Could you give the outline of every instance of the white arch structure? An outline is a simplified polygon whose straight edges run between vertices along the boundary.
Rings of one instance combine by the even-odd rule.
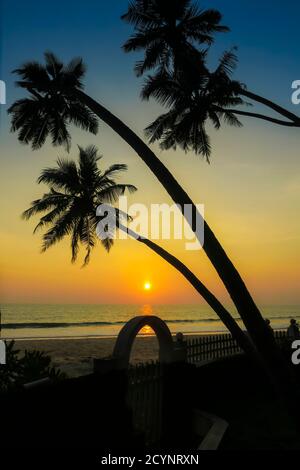
[[[129,364],[131,350],[134,341],[138,333],[144,326],[148,326],[152,328],[156,335],[159,343],[159,360],[163,363],[169,363],[173,361],[174,357],[174,345],[171,333],[165,322],[157,316],[151,316],[138,316],[133,318],[123,326],[119,334],[114,347],[113,356],[118,362],[119,367],[127,368]]]

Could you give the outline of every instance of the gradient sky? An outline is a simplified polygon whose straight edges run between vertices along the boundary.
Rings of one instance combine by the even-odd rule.
[[[266,123],[245,119],[243,129],[224,127],[218,132],[211,132],[213,147],[211,165],[192,154],[185,155],[181,150],[162,152],[155,147],[159,155],[197,203],[205,203],[206,218],[244,277],[258,304],[300,304],[299,276],[300,254],[300,189],[299,130],[279,127]],[[47,144],[40,151],[32,152],[30,148],[19,144],[15,135],[9,133],[9,120],[3,105],[1,111],[1,155],[0,294],[2,302],[93,303],[202,303],[201,299],[176,271],[135,241],[118,241],[109,255],[100,246],[94,251],[90,265],[82,270],[81,264],[71,265],[68,240],[42,255],[39,251],[40,237],[32,234],[34,222],[23,222],[19,214],[44,191],[35,182],[42,168],[53,164],[57,157],[65,155],[64,151]],[[2,0],[1,63],[0,79],[6,80],[8,105],[23,93],[14,87],[10,71],[29,58],[41,60],[44,50],[52,50],[64,60],[81,55],[87,64],[86,91],[104,104],[142,136],[144,127],[161,111],[154,103],[142,103],[139,98],[140,84],[132,71],[136,56],[123,54],[120,47],[130,33],[130,28],[119,20],[127,5],[126,0],[80,2],[56,0],[50,2]],[[219,36],[212,50],[212,62],[225,49],[236,44],[239,48],[239,64],[236,77],[247,84],[251,90],[265,95],[300,114],[300,107],[291,105],[291,82],[300,78],[299,48],[300,40],[300,5],[293,0],[213,0],[205,0],[200,5],[220,9],[224,15],[223,23],[231,27],[231,33]],[[96,137],[72,128],[73,145],[69,157],[77,157],[76,145],[96,144],[104,156],[102,162],[105,167],[115,162],[128,163],[129,170],[122,180],[136,185],[140,189],[129,201],[148,204],[171,201],[150,172],[129,147],[102,123]],[[163,245],[189,265],[220,298],[227,303],[228,297],[203,252],[186,252],[183,242],[163,241]],[[142,289],[145,281],[152,281],[153,289],[147,293]]]

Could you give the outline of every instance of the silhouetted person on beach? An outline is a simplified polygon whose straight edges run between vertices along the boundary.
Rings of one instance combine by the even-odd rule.
[[[184,363],[187,359],[187,344],[184,338],[184,335],[180,332],[179,331],[176,335],[176,338],[175,349],[177,352],[177,359],[180,361],[184,361]]]
[[[300,338],[300,334],[299,327],[295,319],[291,319],[290,322],[290,326],[288,327],[287,334],[289,339],[291,340],[295,340]]]
[[[184,335],[180,332],[179,331],[176,335],[176,338],[177,344],[181,345],[184,344]]]
[[[274,335],[274,332],[272,327],[271,326],[271,321],[269,319],[265,319],[266,324],[271,334]]]

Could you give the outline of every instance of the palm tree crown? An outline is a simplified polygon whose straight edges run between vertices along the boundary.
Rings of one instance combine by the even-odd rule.
[[[142,62],[137,63],[136,70],[140,75],[147,70],[154,70],[153,75],[147,77],[141,93],[142,98],[148,100],[151,96],[169,109],[145,129],[151,144],[159,139],[162,149],[174,148],[178,145],[186,151],[192,150],[197,154],[202,154],[209,160],[211,149],[210,139],[206,130],[206,123],[209,119],[216,129],[220,128],[222,119],[231,125],[241,126],[241,123],[234,113],[234,106],[246,104],[239,93],[244,86],[240,83],[231,79],[237,60],[234,50],[226,51],[220,59],[216,70],[210,71],[207,64],[208,47],[212,44],[214,33],[228,31],[228,28],[220,25],[222,17],[217,10],[200,10],[197,4],[191,0],[177,0],[172,2],[161,0],[136,0],[130,3],[128,12],[122,17],[134,26],[136,33],[123,46],[125,51],[144,50],[145,56]],[[206,49],[198,50],[200,44],[207,44]]]
[[[192,150],[197,154],[203,154],[208,161],[211,151],[210,140],[206,130],[206,123],[209,119],[216,129],[220,128],[222,119],[230,125],[241,126],[241,123],[234,114],[234,109],[229,108],[238,105],[246,104],[238,94],[242,84],[231,79],[231,75],[235,67],[236,57],[233,50],[223,54],[216,69],[213,73],[207,73],[204,65],[202,74],[190,74],[186,70],[172,74],[167,71],[162,71],[147,79],[142,91],[142,98],[147,100],[152,96],[161,104],[168,108],[168,112],[160,116],[146,128],[146,133],[152,143],[159,140],[162,149],[174,148],[178,145],[186,151]]]
[[[114,164],[102,173],[98,167],[98,162],[101,158],[96,147],[90,146],[85,149],[79,147],[79,156],[78,163],[64,159],[57,159],[57,167],[44,169],[38,179],[38,183],[44,183],[49,187],[49,191],[40,199],[33,201],[30,208],[23,213],[22,217],[27,220],[37,214],[46,213],[41,218],[34,231],[39,229],[48,228],[43,237],[42,252],[46,250],[66,236],[71,236],[72,263],[76,260],[80,244],[86,249],[84,264],[88,263],[91,251],[96,245],[96,228],[102,218],[96,215],[96,208],[102,204],[110,204],[116,201],[120,195],[124,194],[126,189],[131,192],[136,191],[136,186],[125,184],[117,184],[113,179],[118,173],[127,169],[126,164]],[[108,251],[113,243],[112,237],[105,237],[100,241]],[[129,217],[115,208],[117,221],[122,217]],[[105,225],[102,230],[108,230]]]
[[[12,114],[12,123],[11,128],[13,132],[17,131],[19,140],[23,143],[31,143],[33,150],[40,148],[45,142],[46,138],[51,135],[53,145],[63,145],[69,150],[71,139],[68,129],[68,124],[73,124],[96,135],[98,128],[98,122],[96,116],[82,103],[77,99],[75,91],[83,89],[82,80],[85,74],[85,67],[81,59],[73,59],[68,65],[64,65],[53,53],[45,52],[45,65],[32,61],[13,71],[22,79],[16,82],[17,86],[26,89],[31,96],[18,100],[9,108],[8,113]]]
[[[226,32],[230,29],[220,24],[222,17],[219,11],[211,9],[202,11],[192,0],[136,0],[129,2],[128,11],[121,17],[135,28],[135,34],[129,38],[122,48],[127,52],[145,50],[144,59],[136,64],[136,75],[141,75],[146,71],[157,67],[175,70],[181,64],[187,66],[191,56],[201,62],[201,54],[193,45],[205,44],[207,47],[213,43],[213,35],[217,32]]]

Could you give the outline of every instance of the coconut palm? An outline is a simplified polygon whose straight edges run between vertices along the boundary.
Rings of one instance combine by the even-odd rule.
[[[220,129],[222,122],[232,126],[241,127],[242,123],[237,116],[248,116],[291,127],[297,127],[294,121],[284,121],[259,113],[236,109],[236,106],[251,105],[241,97],[242,84],[232,79],[232,75],[238,62],[234,49],[224,53],[221,57],[218,65],[214,72],[204,72],[200,74],[191,73],[186,70],[177,71],[176,74],[163,70],[147,78],[143,87],[141,94],[142,99],[147,100],[153,96],[160,104],[167,107],[168,111],[157,118],[144,130],[151,143],[159,141],[162,149],[181,147],[186,151],[193,151],[197,154],[203,154],[208,161],[211,153],[210,139],[206,130],[206,124],[210,121],[216,130]]]
[[[230,75],[234,68],[236,62],[234,53],[230,51],[225,53],[220,60],[218,66],[213,74],[191,74],[181,71],[174,74],[164,70],[147,79],[142,91],[142,98],[146,100],[153,96],[160,104],[168,107],[168,112],[160,116],[146,128],[146,133],[151,143],[159,141],[162,149],[176,148],[178,144],[185,151],[193,151],[197,154],[202,154],[209,160],[211,149],[210,139],[206,130],[206,125],[209,120],[216,129],[220,129],[222,120],[231,125],[240,127],[242,125],[231,108],[237,105],[246,104],[238,95],[240,84],[231,80]]]
[[[71,237],[72,262],[76,261],[80,243],[85,248],[86,254],[84,261],[84,266],[89,262],[91,250],[96,246],[96,229],[102,218],[96,216],[96,208],[101,204],[113,202],[127,190],[131,192],[136,191],[136,186],[116,183],[112,178],[118,173],[127,169],[125,164],[114,164],[102,173],[98,168],[98,162],[101,158],[96,147],[91,146],[84,149],[79,146],[79,155],[78,164],[70,160],[58,159],[56,168],[45,168],[38,179],[38,183],[44,183],[49,186],[49,192],[45,193],[41,199],[33,201],[30,208],[23,213],[23,218],[28,219],[39,213],[46,213],[40,220],[34,231],[45,228],[50,227],[44,234],[42,248],[43,252],[67,236]],[[101,242],[108,251],[113,243],[113,237],[102,237]],[[116,210],[117,221],[129,216]]]
[[[131,219],[129,215],[112,206],[125,191],[133,192],[137,189],[133,185],[117,183],[114,178],[122,171],[127,169],[126,164],[115,164],[104,171],[99,170],[98,162],[101,158],[96,147],[90,146],[84,149],[79,147],[79,153],[78,164],[71,160],[57,159],[57,167],[44,169],[38,179],[38,183],[44,183],[49,187],[49,191],[41,198],[32,202],[30,207],[21,215],[26,221],[37,215],[43,214],[35,228],[34,233],[41,229],[46,231],[43,235],[42,253],[64,238],[69,237],[71,241],[72,263],[76,261],[81,244],[86,252],[83,265],[87,265],[92,251],[95,248],[98,238],[107,251],[112,247],[116,228],[120,229],[139,242],[147,246],[180,272],[213,309],[229,330],[245,352],[257,358],[255,351],[249,340],[231,315],[205,286],[182,262],[152,241],[139,235],[121,222]]]
[[[170,2],[163,0],[134,0],[129,3],[128,11],[121,17],[133,26],[135,33],[123,46],[125,52],[144,51],[144,59],[138,62],[135,67],[137,74],[141,75],[147,71],[154,70],[155,74],[165,70],[175,75],[179,72],[189,73],[190,78],[196,75],[210,75],[206,62],[207,49],[200,49],[196,47],[206,43],[208,48],[212,43],[216,32],[225,32],[230,30],[219,24],[222,18],[221,13],[215,10],[199,10],[198,3],[191,0],[179,0]],[[300,127],[300,117],[268,99],[250,91],[245,85],[240,84],[238,92],[240,97],[246,97],[271,109],[285,118],[285,120],[275,118],[264,114],[236,109],[231,111],[236,115],[257,118],[283,126],[294,127]]]
[[[16,84],[30,92],[25,104],[21,109],[18,102],[14,103],[8,111],[12,116],[12,131],[19,131],[19,141],[27,144],[31,143],[33,150],[44,144],[45,134],[38,133],[37,138],[35,132],[35,126],[39,126],[37,120],[32,121],[32,102],[36,104],[35,113],[39,111],[36,103],[40,103],[42,116],[47,113],[47,109],[51,109],[50,116],[57,126],[61,123],[63,128],[69,126],[70,122],[68,113],[64,114],[55,104],[62,97],[65,104],[63,109],[68,109],[79,102],[92,113],[93,117],[97,116],[115,131],[139,156],[154,174],[185,216],[184,209],[187,204],[191,209],[192,217],[186,218],[201,244],[202,240],[202,233],[198,234],[196,221],[202,217],[195,204],[171,173],[144,141],[116,116],[107,109],[84,92],[82,81],[84,74],[84,66],[81,60],[72,61],[72,67],[76,69],[76,76],[74,80],[65,80],[65,71],[71,66],[61,66],[61,62],[52,53],[47,53],[45,66],[35,62],[26,63],[15,71],[20,78]],[[263,319],[240,275],[206,221],[204,221],[204,242],[203,249],[208,256],[229,293],[248,331],[260,352],[265,358],[267,363],[275,378],[279,375],[286,377],[286,368],[282,361],[273,337],[271,337]],[[53,143],[57,144],[65,143],[68,147],[69,140],[62,131],[61,138]],[[44,99],[46,95],[49,102],[45,109]],[[77,126],[77,120],[71,121]],[[44,80],[47,73],[48,79]]]
[[[156,67],[172,69],[183,66],[188,67],[191,57],[193,63],[198,61],[201,67],[202,57],[202,51],[198,51],[194,46],[199,44],[209,46],[214,42],[214,33],[230,31],[227,27],[220,24],[222,17],[219,11],[213,9],[203,10],[189,0],[136,0],[129,3],[128,11],[121,18],[135,27],[135,34],[127,40],[123,47],[124,51],[128,52],[144,50],[145,54],[144,59],[136,63],[135,69],[138,76]],[[185,53],[189,49],[189,54]]]
[[[74,59],[66,66],[51,53],[45,52],[46,65],[43,66],[35,62],[28,62],[21,68],[14,71],[23,78],[16,84],[30,92],[30,97],[18,100],[11,107],[9,111],[13,115],[11,124],[13,132],[18,132],[19,141],[27,144],[31,143],[33,149],[39,149],[45,142],[50,135],[53,145],[64,145],[69,151],[71,139],[68,129],[69,124],[74,124],[79,127],[94,134],[98,132],[98,120],[92,111],[73,94],[69,91],[83,88],[82,79],[85,73],[85,68],[81,59]]]

